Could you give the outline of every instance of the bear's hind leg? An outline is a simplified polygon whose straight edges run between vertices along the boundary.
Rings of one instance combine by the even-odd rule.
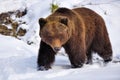
[[[105,63],[107,63],[111,61],[112,61],[112,51],[111,44],[109,43],[106,44],[102,46],[104,47],[100,48],[102,49],[97,51],[98,55],[102,57]]]
[[[48,45],[42,41],[41,40],[40,47],[38,57],[37,63],[38,65],[38,70],[47,70],[51,68],[51,64],[54,62],[55,58],[55,54],[56,54],[49,45]]]
[[[103,58],[105,63],[107,63],[111,61],[112,61],[112,50],[110,45],[106,45],[104,48],[103,52],[99,53],[98,54]]]
[[[100,55],[103,59],[105,63],[106,63],[112,60],[112,48],[109,37],[105,23],[103,19],[101,18],[96,18],[95,23],[97,30],[96,28],[96,33],[95,38],[93,42],[94,43],[92,47],[93,47],[94,51],[98,53],[98,55]]]

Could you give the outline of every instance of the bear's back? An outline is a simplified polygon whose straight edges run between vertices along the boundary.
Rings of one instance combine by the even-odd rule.
[[[82,17],[85,21],[85,18],[87,20],[91,19],[92,16],[92,19],[95,18],[95,14],[94,11],[91,10],[86,8],[74,8],[76,9],[72,9],[72,10]]]
[[[90,20],[91,22],[89,23],[96,21],[96,19],[103,20],[101,16],[94,11],[90,9],[82,7],[83,8],[78,8],[72,9],[73,11],[79,14],[82,18],[83,20],[84,18],[84,21],[88,23]],[[85,22],[85,24],[86,24],[86,23]]]
[[[86,16],[87,15],[92,16],[99,15],[97,13],[90,9],[82,7],[83,8],[79,8],[71,9],[76,12],[82,16]]]

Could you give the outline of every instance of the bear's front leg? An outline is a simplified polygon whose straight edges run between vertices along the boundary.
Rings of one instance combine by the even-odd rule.
[[[86,64],[92,64],[92,52],[90,48],[89,51],[88,49],[86,53],[87,57],[87,61]]]
[[[69,57],[70,63],[71,61],[72,68],[81,68],[86,61],[87,58],[86,55],[84,48],[79,49],[75,48],[75,45],[74,47],[72,46],[73,47],[66,46],[65,49]]]
[[[72,68],[81,68],[86,61],[86,57],[85,54],[79,53],[76,54],[77,53],[73,53],[75,54],[77,55],[69,54],[70,63],[71,61]]]
[[[37,63],[38,65],[38,70],[47,70],[51,68],[51,66],[55,59],[55,54],[56,54],[51,47],[42,41],[41,40],[40,47],[38,57]]]

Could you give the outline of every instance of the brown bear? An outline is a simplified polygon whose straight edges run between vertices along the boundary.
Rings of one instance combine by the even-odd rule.
[[[73,68],[75,68],[82,67],[84,63],[91,63],[92,61],[92,52],[98,53],[99,56],[103,58],[104,62],[108,62],[112,60],[112,49],[110,41],[106,27],[105,23],[102,17],[95,12],[87,8],[77,8],[70,10],[72,9],[64,8],[60,8],[46,18],[41,18],[39,19],[40,29],[40,34],[39,34],[41,38],[40,48],[39,51],[37,65],[38,63],[38,70],[47,70],[51,68],[51,66],[55,59],[55,54],[63,47],[68,55],[70,61]]]

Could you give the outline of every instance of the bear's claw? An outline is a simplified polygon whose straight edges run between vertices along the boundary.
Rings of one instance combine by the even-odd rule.
[[[36,69],[39,71],[40,70],[41,71],[45,71],[49,69],[49,68],[44,67],[46,66],[40,66]]]

